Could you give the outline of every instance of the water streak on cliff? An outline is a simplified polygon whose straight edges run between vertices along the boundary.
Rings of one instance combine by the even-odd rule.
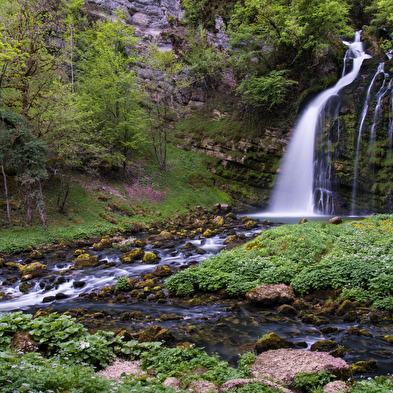
[[[284,158],[280,172],[273,192],[271,213],[278,215],[314,215],[314,156],[315,140],[317,128],[321,121],[320,117],[321,113],[329,99],[337,95],[340,90],[354,81],[358,74],[364,59],[371,57],[365,53],[360,38],[360,32],[357,32],[353,43],[343,42],[349,49],[344,61],[353,60],[353,65],[351,71],[347,73],[332,87],[321,93],[311,102],[303,113],[300,118],[288,147],[288,152]],[[348,65],[344,62],[344,71]]]

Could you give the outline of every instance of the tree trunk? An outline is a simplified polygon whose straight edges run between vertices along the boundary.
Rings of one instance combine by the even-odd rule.
[[[31,189],[31,184],[30,183],[26,183],[25,192],[26,190],[26,196],[25,196],[27,211],[26,217],[28,224],[31,224],[33,221],[33,211]]]
[[[48,231],[47,222],[45,210],[44,200],[42,190],[41,182],[39,182],[39,193],[37,199],[37,206],[40,216],[41,221],[43,228],[44,231]]]
[[[66,212],[66,207],[65,209],[66,204],[69,194],[70,187],[71,181],[71,175],[68,176],[66,190],[65,189],[65,194],[61,201],[61,193],[63,186],[63,179],[64,175],[61,175],[61,180],[60,184],[58,197],[57,202],[57,206],[59,207],[59,211],[61,214],[65,214]]]
[[[10,226],[12,226],[12,222],[10,213],[10,209],[8,193],[7,180],[4,168],[4,167],[3,163],[1,166],[4,182],[5,193],[6,201],[7,216]]]

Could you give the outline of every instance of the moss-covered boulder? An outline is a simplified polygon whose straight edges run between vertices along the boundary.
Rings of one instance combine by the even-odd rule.
[[[342,316],[351,311],[355,311],[355,307],[351,301],[347,300],[345,300],[338,308],[336,312],[336,313],[338,316]]]
[[[83,253],[76,258],[74,264],[74,268],[77,269],[82,269],[86,267],[93,267],[98,266],[100,262],[99,261],[98,257],[91,255],[87,253]]]
[[[213,219],[212,224],[214,228],[219,228],[223,226],[225,222],[223,217],[219,216],[217,216]]]
[[[236,240],[237,240],[235,235],[231,235],[227,237],[224,241],[224,245],[226,245],[236,242]]]
[[[153,252],[146,252],[148,253],[144,254],[142,261],[143,264],[154,264],[158,263],[161,258]]]
[[[257,354],[270,350],[276,349],[289,348],[294,348],[295,344],[291,342],[286,340],[277,334],[275,333],[270,333],[267,337],[260,339],[255,345],[255,350]]]
[[[123,263],[130,263],[136,260],[140,260],[144,258],[145,252],[140,248],[135,248],[137,249],[133,249],[123,254],[122,254],[120,258]]]
[[[142,332],[139,336],[138,341],[142,343],[143,342],[162,341],[169,342],[174,341],[174,337],[170,330],[166,329],[159,325],[155,325],[151,326]]]
[[[335,341],[331,340],[318,340],[311,345],[311,351],[325,352],[329,352],[334,349],[337,345],[337,344]]]
[[[278,313],[284,315],[294,316],[297,315],[298,311],[292,306],[291,305],[283,304],[277,310]]]
[[[43,259],[44,257],[44,255],[40,252],[36,250],[32,252],[29,256],[32,260],[39,259]]]
[[[353,364],[352,365],[352,370],[353,374],[362,374],[371,372],[376,370],[377,368],[377,363],[375,360],[372,360],[368,361],[360,361]]]
[[[20,265],[19,269],[19,273],[23,276],[27,275],[31,275],[31,277],[38,277],[42,275],[46,265],[44,265],[39,262],[34,262],[27,265]]]
[[[153,272],[152,274],[155,276],[160,277],[165,277],[171,275],[171,270],[169,266],[167,265],[163,265],[161,266],[157,266]]]
[[[28,293],[32,289],[33,285],[32,283],[22,282],[19,286],[19,291],[23,293]]]

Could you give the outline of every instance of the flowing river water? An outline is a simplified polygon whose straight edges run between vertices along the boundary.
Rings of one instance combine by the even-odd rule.
[[[131,303],[120,303],[112,300],[90,301],[80,294],[95,292],[109,285],[114,285],[119,276],[138,277],[155,269],[158,264],[146,265],[139,262],[124,265],[119,261],[122,253],[119,249],[108,249],[101,251],[93,251],[91,247],[88,252],[104,261],[99,266],[60,273],[72,266],[74,249],[63,250],[46,253],[43,262],[46,266],[46,274],[34,280],[34,286],[27,295],[19,291],[19,280],[12,284],[12,274],[4,268],[0,274],[0,282],[9,282],[1,289],[13,298],[0,300],[0,312],[8,312],[20,310],[34,314],[39,308],[51,308],[60,313],[71,309],[86,308],[89,314],[100,313],[103,317],[94,320],[94,325],[87,326],[106,330],[135,332],[149,326],[158,324],[171,330],[178,342],[190,342],[205,348],[209,354],[215,353],[231,364],[236,364],[240,354],[253,349],[257,340],[267,333],[274,332],[307,350],[314,342],[324,339],[335,340],[337,344],[350,350],[343,359],[349,363],[373,359],[377,361],[378,369],[371,375],[381,375],[392,371],[393,346],[381,340],[381,336],[393,334],[393,325],[389,323],[374,325],[368,320],[354,323],[333,323],[328,325],[340,329],[334,333],[324,334],[321,330],[323,326],[315,326],[302,323],[300,319],[277,314],[275,309],[264,308],[253,306],[242,300],[227,299],[215,304],[190,306],[175,302],[159,303],[144,300]],[[224,248],[224,241],[227,235],[221,234],[208,239],[182,240],[174,241],[169,248],[156,248],[151,244],[145,245],[145,251],[156,251],[161,258],[159,264],[182,269],[190,265],[195,265]],[[120,317],[124,312],[142,311],[143,319],[122,321]],[[347,334],[350,327],[367,330],[373,337]],[[207,253],[202,255],[183,247],[188,240]],[[260,226],[255,229],[243,232],[247,238],[251,238],[265,227]],[[279,220],[288,223],[298,222],[298,218],[291,217]],[[13,262],[22,262],[26,255],[13,256]],[[235,302],[240,306],[234,312],[227,309]],[[73,283],[80,281],[85,283],[82,288],[75,288]],[[311,218],[320,221],[328,221],[328,217],[319,216]],[[48,303],[44,303],[45,298],[58,295],[56,299]],[[135,236],[143,241],[149,236],[142,233]],[[170,315],[170,319],[161,317]]]

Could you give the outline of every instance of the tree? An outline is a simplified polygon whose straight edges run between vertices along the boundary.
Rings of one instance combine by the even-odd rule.
[[[131,151],[136,150],[145,142],[144,129],[143,112],[139,104],[140,100],[140,94],[135,74],[130,67],[136,63],[136,49],[135,45],[138,39],[134,37],[134,28],[126,24],[124,14],[117,12],[115,21],[108,20],[96,22],[92,29],[87,29],[81,38],[81,60],[78,67],[76,92],[78,96],[77,103],[80,111],[87,114],[81,124],[82,132],[87,132],[100,149],[100,158],[102,165],[117,167],[126,165],[130,158]]]
[[[12,168],[16,173],[16,178],[25,188],[25,196],[27,211],[27,223],[33,222],[33,208],[34,200],[36,201],[37,207],[44,230],[47,230],[46,216],[42,188],[42,180],[47,179],[46,160],[46,155],[48,151],[47,145],[44,141],[28,131],[25,120],[20,116],[16,115],[10,111],[3,111],[0,113],[2,120],[0,130],[0,157],[7,202],[7,214],[10,224],[12,224],[9,208],[8,197],[8,191],[4,167]]]
[[[186,65],[178,59],[176,57],[173,51],[160,51],[156,44],[151,44],[147,49],[144,61],[144,65],[149,71],[149,77],[144,82],[144,89],[146,94],[145,107],[149,115],[150,131],[151,141],[159,167],[162,171],[167,171],[167,146],[169,138],[169,129],[171,120],[180,115],[182,104],[182,96],[185,92],[186,88],[196,80],[185,73]]]
[[[345,3],[335,0],[281,0],[277,1],[269,0],[245,0],[244,5],[238,5],[232,19],[229,32],[234,53],[232,57],[232,68],[235,75],[242,82],[237,92],[246,91],[246,98],[253,97],[255,103],[279,103],[283,101],[283,94],[294,82],[290,78],[297,78],[318,65],[323,57],[327,55],[329,50],[333,50],[341,45],[340,34],[351,34],[351,29],[347,26],[349,6]],[[275,91],[278,87],[278,94],[275,98]]]
[[[379,29],[380,43],[381,47],[385,52],[389,52],[393,50],[393,0],[380,0],[372,2],[374,3],[365,9],[366,11],[372,14],[374,17],[371,24]]]
[[[54,55],[57,49],[55,42],[55,33],[59,26],[56,4],[48,0],[35,1],[31,0],[1,0],[0,15],[1,41],[7,44],[9,52],[18,52],[12,58],[8,57],[3,67],[2,82],[2,92],[3,104],[22,116],[26,119],[38,121],[45,112],[50,102],[50,94],[52,90],[52,82],[56,77],[56,71],[59,63]],[[36,123],[35,134],[40,135],[41,131]]]

